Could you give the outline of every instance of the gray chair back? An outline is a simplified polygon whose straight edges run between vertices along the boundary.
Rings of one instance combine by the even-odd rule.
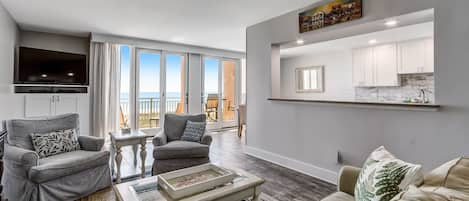
[[[171,141],[180,140],[181,137],[184,131],[186,123],[189,120],[195,122],[205,122],[206,120],[206,114],[186,115],[174,114],[170,113],[172,114],[165,114],[164,129],[164,133],[166,134],[168,141]]]
[[[15,119],[6,121],[7,136],[7,140],[8,144],[19,147],[24,149],[33,150],[33,146],[31,140],[30,133],[46,133],[66,129],[79,129],[79,114],[66,114],[62,115],[45,117],[30,119]],[[80,132],[77,130],[78,134]]]

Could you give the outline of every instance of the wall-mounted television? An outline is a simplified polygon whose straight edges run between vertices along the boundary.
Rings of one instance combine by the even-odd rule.
[[[66,85],[88,85],[89,81],[88,69],[86,55],[82,54],[77,54],[46,50],[24,47],[19,47],[19,53],[18,64],[16,64],[14,82],[16,84],[43,84]]]

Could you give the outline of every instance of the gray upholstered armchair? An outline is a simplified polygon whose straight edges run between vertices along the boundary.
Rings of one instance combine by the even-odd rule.
[[[195,122],[206,122],[206,114],[191,115],[165,114],[164,128],[163,131],[156,135],[153,139],[154,150],[153,153],[154,161],[152,171],[152,175],[158,174],[189,167],[199,165],[210,162],[209,157],[209,148],[212,141],[212,137],[206,133],[203,135],[200,142],[195,142],[181,141],[180,139],[184,131],[186,123],[189,120]]]
[[[78,128],[79,122],[79,118],[77,114],[68,114],[58,116],[45,118],[24,120],[10,120],[6,122],[7,134],[7,139],[5,144],[4,163],[5,169],[2,182],[4,186],[4,194],[9,200],[28,201],[45,201],[74,200],[90,194],[100,189],[110,186],[112,181],[109,166],[109,159],[110,155],[108,151],[100,151],[104,143],[104,139],[87,136],[80,136],[78,138],[81,150],[63,153],[43,158],[39,158],[38,154],[34,150],[31,140],[30,133],[46,133],[59,130]]]

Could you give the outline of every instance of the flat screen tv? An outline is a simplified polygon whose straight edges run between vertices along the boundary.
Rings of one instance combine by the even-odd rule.
[[[44,84],[67,85],[88,85],[89,81],[87,62],[86,55],[61,52],[38,49],[23,47],[19,47],[19,55],[18,64],[16,65],[14,83],[17,84]]]

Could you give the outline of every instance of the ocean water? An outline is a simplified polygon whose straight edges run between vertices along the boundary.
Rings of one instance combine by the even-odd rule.
[[[139,98],[160,98],[160,93],[158,92],[142,92],[139,94]],[[180,99],[181,95],[179,92],[167,92],[167,99]],[[120,95],[120,99],[123,100],[128,100],[129,96],[129,93],[121,93]]]

